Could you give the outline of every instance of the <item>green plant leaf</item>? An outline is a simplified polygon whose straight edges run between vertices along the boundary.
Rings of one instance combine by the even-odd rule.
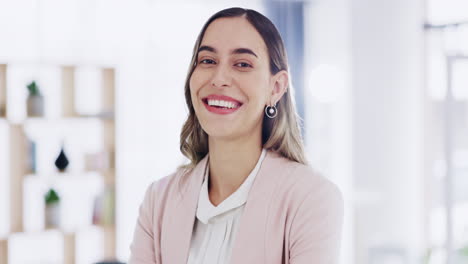
[[[45,201],[46,205],[55,204],[53,203],[57,203],[61,200],[60,199],[58,195],[54,189],[50,189],[46,194],[45,197]]]
[[[27,87],[29,91],[30,95],[35,96],[35,95],[39,95],[39,89],[35,81],[33,81],[28,85],[27,86]]]

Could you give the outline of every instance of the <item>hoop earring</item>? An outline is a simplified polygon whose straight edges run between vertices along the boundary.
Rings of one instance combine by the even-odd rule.
[[[277,116],[278,112],[276,106],[276,104],[272,106],[266,106],[265,109],[265,114],[270,118],[275,118]]]

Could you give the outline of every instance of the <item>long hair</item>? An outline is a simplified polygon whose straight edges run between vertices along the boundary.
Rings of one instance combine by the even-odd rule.
[[[208,154],[208,136],[201,126],[193,108],[190,91],[190,79],[196,66],[198,51],[207,28],[215,19],[230,17],[245,17],[250,24],[258,31],[265,43],[267,48],[269,57],[270,71],[273,75],[284,69],[289,73],[287,57],[284,45],[280,34],[272,22],[265,16],[254,10],[235,7],[222,10],[210,17],[203,27],[199,34],[194,47],[191,61],[185,83],[185,98],[189,113],[188,117],[183,126],[180,136],[180,150],[192,163],[180,167],[192,168],[202,159]],[[300,131],[300,119],[296,112],[292,86],[290,78],[286,91],[276,105],[278,112],[277,116],[271,120],[264,114],[262,128],[262,142],[263,148],[275,151],[284,157],[303,164],[307,164],[304,152],[303,144]]]

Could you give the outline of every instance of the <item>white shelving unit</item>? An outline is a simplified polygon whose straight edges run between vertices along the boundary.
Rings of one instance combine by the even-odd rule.
[[[0,238],[0,264],[8,264],[12,247],[10,241],[12,236],[19,234],[26,236],[30,233],[50,232],[44,228],[38,231],[25,230],[24,222],[25,198],[24,187],[25,179],[33,177],[41,178],[41,172],[32,172],[28,161],[30,157],[28,142],[29,137],[27,127],[31,125],[40,126],[42,130],[53,129],[58,123],[67,126],[72,123],[93,120],[101,125],[101,135],[96,135],[102,142],[102,152],[107,154],[107,166],[95,172],[101,177],[105,190],[109,190],[106,194],[107,203],[111,205],[105,223],[93,223],[92,219],[89,220],[89,226],[102,230],[103,244],[102,259],[116,259],[115,204],[115,155],[116,151],[115,140],[115,68],[94,66],[100,73],[100,92],[101,103],[99,112],[91,115],[78,113],[76,106],[76,71],[82,66],[74,65],[53,65],[59,69],[61,74],[60,87],[61,97],[60,102],[61,117],[57,118],[51,118],[47,116],[30,118],[26,117],[19,122],[10,120],[9,109],[9,91],[19,87],[7,87],[9,75],[8,68],[15,63],[0,63],[0,118],[7,124],[9,137],[8,141],[9,170],[6,176],[9,181],[9,212],[7,216],[0,216],[8,218],[9,226],[7,235]],[[63,262],[67,264],[75,264],[78,256],[76,252],[77,242],[76,238],[78,230],[62,230],[60,227],[59,232],[63,238]],[[61,181],[67,181],[66,173],[58,173]],[[83,169],[80,173],[84,174],[89,173]],[[41,68],[40,62],[35,68]],[[80,134],[80,130],[72,133]],[[77,174],[76,169],[73,173]]]

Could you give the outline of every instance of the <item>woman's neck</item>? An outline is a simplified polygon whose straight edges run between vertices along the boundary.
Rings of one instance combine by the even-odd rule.
[[[247,139],[229,141],[209,138],[209,183],[208,187],[210,200],[216,206],[238,189],[254,168],[262,152],[261,142],[261,138],[251,137]]]

